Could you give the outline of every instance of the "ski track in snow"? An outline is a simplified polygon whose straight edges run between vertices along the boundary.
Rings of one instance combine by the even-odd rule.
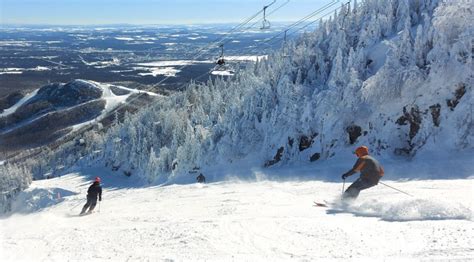
[[[103,119],[108,114],[114,110],[122,104],[126,102],[129,97],[134,94],[140,94],[145,93],[151,96],[159,96],[161,95],[152,92],[144,91],[125,87],[116,85],[105,84],[89,80],[76,79],[75,81],[79,81],[88,84],[92,84],[103,91],[103,95],[98,99],[102,99],[106,102],[104,110],[102,110],[101,114],[92,120],[84,122],[71,126],[72,130],[75,131],[83,127],[84,126],[92,124]],[[37,89],[32,92],[21,99],[14,105],[11,107],[6,109],[0,114],[0,118],[5,117],[14,113],[17,109],[23,105],[36,95],[40,89]],[[24,121],[17,125],[11,127],[3,131],[2,134],[5,134],[22,127],[32,123],[57,112],[58,111],[53,111],[48,113],[26,121]],[[130,92],[124,95],[115,95],[112,90],[112,87],[123,90]],[[84,104],[79,104],[62,110],[65,111],[72,110],[83,105]]]
[[[336,204],[342,184],[316,181],[304,182],[279,182],[271,181],[251,182],[233,181],[208,184],[173,185],[162,187],[152,186],[146,187],[104,169],[92,169],[79,173],[74,173],[58,178],[34,182],[28,190],[22,193],[14,207],[16,212],[0,219],[0,261],[30,260],[35,261],[97,261],[110,260],[114,261],[201,260],[223,261],[234,260],[240,261],[301,260],[311,261],[322,259],[340,260],[372,258],[379,261],[383,259],[436,259],[440,260],[453,259],[469,260],[474,256],[472,179],[446,180],[429,180],[404,182],[384,181],[389,184],[405,189],[417,197],[411,198],[379,185],[362,193],[356,202],[346,207]],[[78,217],[91,179],[100,174],[105,185],[100,211],[88,216]],[[327,200],[336,202],[335,206],[328,208],[312,207],[313,200]],[[58,200],[58,193],[67,195]],[[411,212],[402,212],[407,207]]]
[[[105,107],[101,114],[92,120],[77,124],[72,126],[72,130],[76,131],[83,127],[97,122],[101,120],[105,117],[112,111],[119,107],[122,104],[126,102],[129,97],[133,94],[140,94],[145,93],[151,96],[161,96],[157,94],[152,92],[151,92],[134,89],[128,88],[121,86],[107,84],[103,84],[98,82],[87,80],[76,80],[78,81],[82,81],[94,84],[97,87],[101,89],[103,93],[100,99],[104,99],[106,102]],[[125,90],[129,92],[129,94],[123,95],[115,95],[111,89],[113,87],[120,89]]]
[[[39,90],[40,89],[37,89],[32,92],[26,95],[15,104],[11,107],[6,109],[1,113],[0,112],[0,117],[5,117],[15,112],[18,108],[24,104],[29,100],[36,95]]]

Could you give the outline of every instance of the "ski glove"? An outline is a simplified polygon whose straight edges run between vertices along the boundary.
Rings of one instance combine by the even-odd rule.
[[[342,175],[342,179],[344,180],[349,176],[348,173],[346,173]]]

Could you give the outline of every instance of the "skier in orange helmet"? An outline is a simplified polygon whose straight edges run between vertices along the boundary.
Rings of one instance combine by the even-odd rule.
[[[354,199],[358,197],[360,191],[377,185],[379,181],[384,174],[384,169],[377,160],[373,157],[369,155],[368,147],[364,146],[359,146],[355,151],[355,153],[358,158],[352,169],[342,175],[342,179],[346,180],[345,179],[350,176],[358,172],[361,173],[360,177],[353,183],[349,187],[343,194],[343,199]]]

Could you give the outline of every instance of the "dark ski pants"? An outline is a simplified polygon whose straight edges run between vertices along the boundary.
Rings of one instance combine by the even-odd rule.
[[[94,209],[97,203],[97,198],[95,198],[87,197],[87,201],[83,208],[81,212],[81,214],[85,213],[90,206],[89,212],[92,212]]]
[[[345,191],[343,195],[343,199],[356,199],[358,196],[361,190],[363,190],[374,186],[378,183],[375,183],[366,179],[358,178],[355,182],[351,184],[347,190]]]

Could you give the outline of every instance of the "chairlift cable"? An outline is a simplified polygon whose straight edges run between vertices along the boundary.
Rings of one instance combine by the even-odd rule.
[[[260,11],[251,16],[230,30],[226,34],[226,36],[221,39],[217,42],[219,45],[230,36],[230,34],[241,28],[247,24],[261,14],[264,10],[260,10]],[[204,47],[199,49],[196,55],[190,60],[192,61],[198,59],[212,47],[215,46],[216,42],[215,41],[208,44]],[[120,105],[116,108],[103,116],[102,119],[104,119],[109,116],[116,111],[117,111],[139,98],[141,96],[137,96],[131,99]],[[148,88],[144,90],[139,90],[147,92],[160,85],[172,76],[167,76],[157,83]],[[177,70],[181,71],[189,65],[185,64],[177,69]],[[189,83],[184,83],[179,87],[186,87]]]
[[[287,30],[291,29],[305,21],[311,18],[333,6],[341,0],[333,0],[328,4],[320,8],[291,25]],[[260,9],[260,11],[251,16],[238,25],[231,29],[228,34],[216,43],[223,46],[223,41],[227,39],[231,33],[241,28],[247,24],[254,19],[264,11]],[[118,106],[118,107],[111,111],[102,118],[108,117],[111,113],[119,110],[139,98],[139,96],[136,97],[131,99],[131,100],[124,103]],[[197,51],[199,53],[190,60],[195,60],[203,55],[208,47],[214,46],[215,43],[211,43]],[[144,91],[148,91],[155,87],[160,85],[172,76],[168,76]],[[180,67],[177,69],[180,71],[190,65],[184,65]],[[189,83],[185,83],[180,86],[185,87]],[[273,39],[282,34],[280,32],[277,36],[273,37]],[[271,3],[274,4],[275,1]]]
[[[264,50],[270,49],[271,47],[269,43],[273,42],[278,39],[280,39],[278,37],[282,35],[286,35],[287,38],[297,32],[309,26],[310,25],[315,23],[321,19],[330,15],[335,11],[343,7],[347,4],[350,4],[350,1],[343,5],[335,8],[330,11],[319,17],[315,20],[304,26],[291,32],[288,32],[292,29],[303,23],[308,20],[318,15],[334,6],[341,1],[339,0],[335,0],[337,1],[333,1],[318,9],[301,19],[292,24],[285,29],[279,33],[270,38],[267,39],[261,42],[254,47],[252,48],[256,48],[260,46],[265,44],[268,45]]]
[[[289,0],[288,0],[276,8],[271,11],[271,12],[267,14],[267,17],[271,16],[273,14],[285,6],[291,1]],[[262,22],[263,19],[259,19],[242,30],[241,32],[244,32],[252,28],[257,24],[261,22]],[[223,44],[226,44],[232,41],[232,39],[230,39]]]
[[[342,6],[328,12],[320,17],[316,20],[310,22],[304,26],[295,31],[294,31],[287,35],[288,36],[290,36],[296,33],[297,32],[302,30],[315,23],[319,21],[319,19],[329,16],[329,15],[333,14],[333,12],[338,10],[342,8],[343,6],[347,5],[347,3]],[[345,13],[343,20],[343,24],[344,26],[344,22],[346,15]]]
[[[349,7],[346,9],[349,10],[349,8],[350,4],[350,0],[346,3],[345,3],[340,6],[333,9],[302,27],[295,30],[289,33],[287,32],[291,30],[290,29],[295,28],[292,26],[290,26],[286,29],[282,31],[277,35],[262,42],[252,48],[255,48],[264,44],[268,45],[267,46],[267,47],[263,49],[265,53],[265,51],[272,48],[271,44],[268,43],[273,42],[279,38],[276,37],[284,33],[283,40],[286,44],[285,35],[288,40],[288,37],[298,32],[319,21],[319,20],[331,15],[336,11],[346,6]],[[346,16],[350,15],[348,11],[343,15],[345,16],[343,19],[343,25],[345,22]],[[298,24],[296,23],[301,24],[304,22],[302,18],[301,20],[294,23],[293,25]],[[331,3],[332,4],[328,7],[332,7],[337,3]],[[324,11],[328,9],[329,8],[324,8],[325,9],[320,11]],[[316,14],[311,17],[312,18],[318,14]]]
[[[216,42],[217,41],[212,42],[201,48],[196,52],[197,54],[190,60],[194,60],[199,58],[210,50],[217,44],[221,44],[234,32],[238,30],[246,25],[251,21],[261,14],[264,10],[262,9],[239,24],[226,33],[227,34],[223,38]],[[272,38],[264,42],[265,43],[276,38],[283,33],[297,26],[307,20],[313,17],[319,13],[325,10],[341,0],[333,0],[332,2],[306,16],[302,19],[293,24],[285,30]],[[111,115],[117,113],[121,109],[130,104],[140,97],[140,95],[138,95],[130,99],[104,115],[101,119],[105,119]],[[80,128],[76,131],[65,137],[61,139],[63,143],[71,140],[78,135],[82,134],[94,127],[90,126],[85,126]],[[156,84],[150,87],[143,90],[137,90],[141,93],[145,93],[156,87],[160,85],[172,76],[167,76]],[[40,148],[39,151],[33,152],[26,156],[21,157],[20,159],[27,159],[32,156],[39,155],[44,148]],[[212,69],[192,80],[190,81],[196,80],[204,76],[209,75]],[[289,0],[277,8],[272,12],[269,15],[275,12],[281,8],[289,2]],[[185,82],[179,87],[184,87],[189,86],[189,82]],[[189,65],[183,65],[177,70],[182,70]],[[96,118],[91,121],[97,122],[100,121]],[[60,141],[56,141],[55,143],[57,146]],[[52,148],[47,145],[46,148]]]
[[[282,35],[286,31],[288,31],[294,28],[308,20],[316,16],[330,8],[337,4],[341,0],[332,0],[331,2],[316,10],[294,23],[289,26],[284,30],[272,37],[263,41],[261,44],[270,42]]]
[[[222,39],[214,41],[199,49],[196,53],[198,53],[190,60],[195,60],[199,58],[213,48],[216,44],[220,44],[228,38],[229,38],[232,33],[248,24],[249,22],[253,20],[263,12],[263,10],[260,10],[227,32],[226,35]],[[58,141],[55,142],[56,146],[59,142],[63,143],[71,140],[78,135],[82,134],[92,128],[91,126],[83,126],[76,131],[65,136]],[[121,109],[130,104],[140,97],[140,95],[135,96],[130,99],[102,116],[102,119],[105,119],[111,115],[114,114]],[[151,90],[160,85],[172,76],[167,76],[156,84],[152,85],[148,88],[141,90],[137,90],[141,93],[149,92]],[[42,147],[37,150],[26,156],[21,157],[20,159],[27,159],[33,156],[40,154],[43,149]],[[177,70],[182,70],[189,65],[183,65]],[[185,87],[190,84],[187,82],[181,85],[180,87]],[[100,121],[96,118],[90,121],[97,122]],[[204,74],[199,77],[209,74],[209,71]],[[52,148],[51,145],[46,145],[47,148]],[[13,156],[9,159],[12,159],[16,156]]]

